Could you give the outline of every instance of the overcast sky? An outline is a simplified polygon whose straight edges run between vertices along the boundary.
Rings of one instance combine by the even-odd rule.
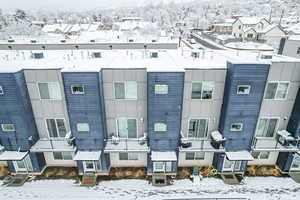
[[[152,3],[156,4],[162,2],[166,3],[173,2],[180,2],[191,1],[189,0],[1,0],[0,8],[4,10],[13,10],[17,8],[28,10],[29,9],[47,9],[52,10],[56,9],[63,10],[74,10],[78,11],[83,10],[87,10],[97,8],[105,8],[120,7],[137,6],[141,6],[147,4]]]

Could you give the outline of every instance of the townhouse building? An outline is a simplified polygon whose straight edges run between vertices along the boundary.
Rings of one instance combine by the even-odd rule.
[[[300,172],[299,138],[300,117],[299,110],[300,60],[280,55],[269,55],[245,52],[229,51],[199,51],[182,49],[162,50],[94,50],[62,50],[24,51],[4,50],[0,51],[0,143],[1,147],[0,160],[5,162],[12,173],[41,174],[47,166],[77,167],[79,174],[109,175],[110,168],[133,167],[147,168],[147,174],[152,176],[155,182],[159,183],[167,177],[176,175],[179,168],[190,167],[212,166],[222,175],[244,175],[247,165],[273,165],[285,173]]]

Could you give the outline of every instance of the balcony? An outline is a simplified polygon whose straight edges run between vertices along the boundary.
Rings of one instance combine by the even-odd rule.
[[[74,144],[74,140],[75,138],[71,136],[71,133],[68,133],[65,138],[42,138],[37,141],[31,148],[30,151],[33,152],[75,152],[76,148]]]
[[[292,137],[290,133],[285,130],[283,130],[277,132],[276,137],[269,138],[263,137],[255,137],[253,142],[252,149],[252,150],[257,151],[271,151],[290,152],[295,152],[299,151],[299,146],[300,138],[296,138]]]
[[[104,150],[104,152],[108,153],[109,152],[148,152],[150,151],[146,138],[132,139],[123,138],[119,138],[113,137],[115,138],[109,139],[107,141],[106,146]]]

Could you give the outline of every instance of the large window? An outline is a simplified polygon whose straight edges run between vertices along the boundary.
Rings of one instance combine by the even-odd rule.
[[[212,99],[213,92],[214,86],[214,82],[210,81],[204,81],[202,82],[196,82],[192,83],[192,94],[191,98],[194,99]]]
[[[138,160],[138,153],[132,152],[128,153],[119,153],[119,160]]]
[[[2,131],[5,132],[10,132],[15,131],[15,127],[14,124],[1,124]]]
[[[119,137],[124,138],[137,138],[137,124],[136,119],[117,119],[117,132]]]
[[[237,90],[237,94],[246,95],[247,95],[251,92],[250,91],[251,86],[249,85],[238,85]]]
[[[53,152],[54,161],[55,160],[73,160],[73,156],[72,152]]]
[[[129,81],[127,82],[118,82],[114,83],[115,93],[115,98],[118,99],[137,99],[137,83],[133,81]]]
[[[167,131],[167,125],[164,123],[155,123],[154,126],[154,131],[158,132],[163,131],[161,132]]]
[[[252,155],[255,159],[268,159],[269,158],[269,154],[271,153],[267,152],[253,152]]]
[[[267,86],[267,87],[265,95],[265,99],[270,99],[281,100],[286,98],[289,85],[289,83],[287,82],[269,82]]]
[[[186,153],[186,160],[204,160],[205,154],[205,152],[188,152],[190,153]]]
[[[46,121],[48,132],[50,137],[65,137],[66,133],[66,129],[64,119],[46,119]]]
[[[276,130],[277,125],[278,121],[278,119],[276,118],[260,118],[260,120],[259,120],[256,132],[256,136],[259,137],[273,137]]]
[[[61,95],[59,83],[55,82],[50,82],[52,83],[38,83],[38,85],[40,96],[41,99],[58,100],[62,99],[61,98]]]
[[[207,137],[208,125],[208,119],[192,119],[189,121],[189,125],[188,136],[190,138],[205,138]]]
[[[155,94],[168,94],[168,85],[155,85]]]

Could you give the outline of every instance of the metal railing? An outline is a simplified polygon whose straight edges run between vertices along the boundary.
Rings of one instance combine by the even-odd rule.
[[[181,141],[181,150],[187,150],[202,151],[217,150],[215,151],[221,150],[225,150],[224,146],[226,141],[218,142],[215,141],[211,139],[192,138],[182,138]]]
[[[295,141],[286,141],[285,143],[281,143],[278,138],[265,138],[255,137],[252,144],[252,150],[262,150],[277,151],[275,150],[282,151],[299,151],[300,149],[300,140],[299,138],[294,140]]]

